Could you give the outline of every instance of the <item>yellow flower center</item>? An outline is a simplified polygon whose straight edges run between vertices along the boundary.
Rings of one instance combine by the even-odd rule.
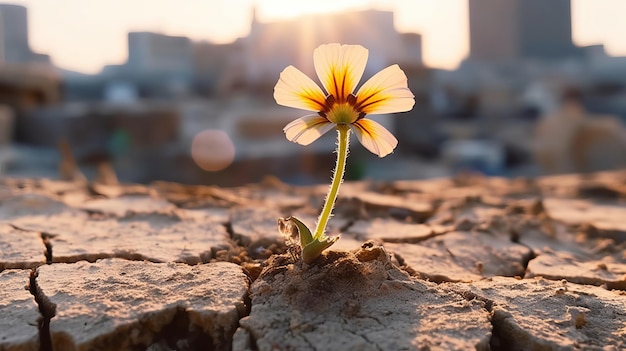
[[[326,114],[326,118],[331,122],[337,124],[350,124],[355,122],[359,117],[359,112],[355,110],[351,104],[347,103],[335,103]]]

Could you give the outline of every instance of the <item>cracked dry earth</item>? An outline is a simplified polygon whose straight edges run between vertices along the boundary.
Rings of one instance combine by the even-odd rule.
[[[470,350],[626,350],[626,171],[587,175],[568,175],[529,179],[465,177],[419,181],[344,183],[329,234],[343,233],[338,243],[310,266],[297,263],[297,250],[285,246],[285,239],[277,232],[276,218],[294,215],[313,225],[327,187],[292,187],[271,179],[259,184],[230,189],[159,182],[148,185],[88,186],[49,180],[0,179],[0,350]]]

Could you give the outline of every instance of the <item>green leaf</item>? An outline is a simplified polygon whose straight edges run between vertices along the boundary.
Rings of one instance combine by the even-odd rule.
[[[326,237],[323,241],[319,241],[319,239],[316,239],[307,245],[302,248],[302,257],[304,262],[308,264],[312,263],[316,259],[320,256],[323,251],[335,243],[340,237],[338,236],[330,238]]]
[[[300,240],[300,244],[302,248],[306,247],[308,245],[313,242],[313,237],[310,230],[309,229],[304,223],[295,217],[291,216],[293,217],[288,217],[287,220],[288,220],[295,224],[298,230]]]
[[[302,258],[305,263],[309,264],[319,257],[323,251],[335,243],[339,238],[339,236],[331,238],[324,235],[322,238],[313,238],[312,234],[308,227],[301,221],[295,217],[290,217],[286,218],[279,218],[278,223],[280,232],[287,237],[295,237],[296,231],[299,236],[301,249],[302,249]],[[294,224],[288,226],[287,223]]]

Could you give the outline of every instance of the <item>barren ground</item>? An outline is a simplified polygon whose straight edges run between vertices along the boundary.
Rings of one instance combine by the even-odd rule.
[[[0,350],[440,350],[626,350],[626,171],[587,175],[567,175],[530,179],[485,178],[470,176],[422,181],[344,183],[328,233],[343,235],[337,244],[311,265],[303,265],[276,228],[277,218],[295,215],[313,227],[327,186],[294,188],[273,180],[237,188],[190,186],[160,182],[147,185],[85,185],[48,180],[5,179],[0,182]]]

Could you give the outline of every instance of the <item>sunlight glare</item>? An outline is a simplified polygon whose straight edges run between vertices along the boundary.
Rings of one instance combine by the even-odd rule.
[[[264,0],[254,2],[257,7],[260,17],[265,21],[290,19],[309,14],[328,13],[344,11],[350,9],[363,9],[369,7],[373,1],[365,0],[345,0],[341,1],[333,0],[319,0],[315,1],[301,0]]]

